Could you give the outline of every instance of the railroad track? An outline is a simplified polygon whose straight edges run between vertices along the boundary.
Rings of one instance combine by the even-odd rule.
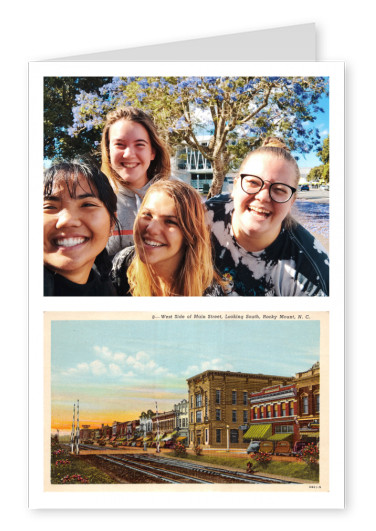
[[[115,475],[131,483],[171,483],[176,484],[180,483],[201,484],[229,483],[250,484],[290,484],[295,482],[281,480],[263,476],[255,475],[239,471],[230,471],[222,468],[203,465],[189,462],[182,460],[160,456],[137,454],[129,454],[125,455],[113,455],[109,456],[97,455],[84,457],[100,467],[109,470]],[[89,449],[87,445],[82,448]]]

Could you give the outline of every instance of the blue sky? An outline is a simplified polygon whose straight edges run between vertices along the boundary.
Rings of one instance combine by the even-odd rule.
[[[53,321],[51,332],[51,366],[52,416],[71,419],[73,402],[79,397],[82,422],[92,423],[101,421],[128,420],[148,409],[154,409],[156,399],[160,411],[166,411],[187,395],[186,379],[206,370],[213,369],[292,376],[311,367],[319,359],[320,321],[235,321],[231,320],[195,321],[176,320],[172,321],[124,321]]]

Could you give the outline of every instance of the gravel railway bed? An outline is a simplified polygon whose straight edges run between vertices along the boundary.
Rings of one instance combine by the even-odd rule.
[[[295,483],[293,482],[261,476],[239,471],[235,471],[183,461],[178,459],[138,454],[128,454],[123,456],[117,455],[106,456],[100,455],[89,455],[81,456],[81,458],[88,461],[95,466],[115,477],[121,482],[128,483],[169,483],[212,484],[216,483],[265,484],[271,484],[275,483],[282,484]]]

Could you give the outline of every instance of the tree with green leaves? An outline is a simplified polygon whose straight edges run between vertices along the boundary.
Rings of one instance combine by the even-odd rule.
[[[229,170],[237,168],[241,160],[247,152],[259,146],[265,136],[280,135],[293,152],[307,153],[319,145],[319,133],[313,124],[318,113],[323,112],[320,103],[321,96],[327,95],[328,85],[327,78],[317,77],[213,77],[116,77],[96,90],[88,91],[81,87],[75,98],[75,104],[71,110],[73,119],[63,134],[76,139],[82,138],[83,143],[87,146],[90,132],[99,141],[106,114],[119,106],[134,105],[151,113],[163,137],[173,149],[185,144],[198,151],[212,164],[213,179],[209,197],[221,192],[224,179]],[[202,134],[209,135],[210,139],[205,145],[199,140]],[[91,152],[95,151],[96,147],[93,141]]]
[[[322,164],[311,169],[307,177],[307,181],[324,181],[325,183],[329,183],[329,136],[324,139],[322,147],[317,153],[318,158],[321,160]]]

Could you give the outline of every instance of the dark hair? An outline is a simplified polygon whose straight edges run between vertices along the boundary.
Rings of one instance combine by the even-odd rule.
[[[117,197],[108,179],[93,160],[87,157],[70,159],[56,162],[44,172],[43,193],[45,199],[51,196],[55,183],[63,182],[72,198],[76,198],[76,191],[79,184],[79,178],[83,177],[86,181],[92,193],[101,200],[108,212],[110,217],[111,225],[120,230],[119,222],[116,215],[117,209]],[[95,262],[102,276],[109,274],[110,264],[106,249],[104,249],[97,257]]]

